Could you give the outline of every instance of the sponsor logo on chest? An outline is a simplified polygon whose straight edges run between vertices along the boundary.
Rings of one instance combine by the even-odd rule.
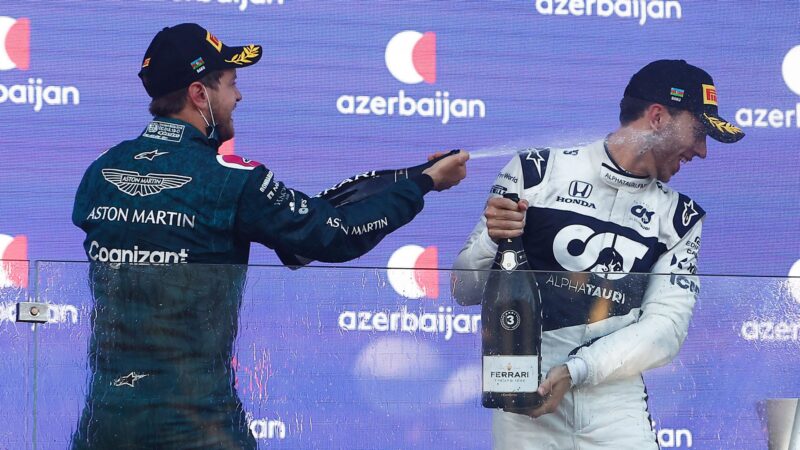
[[[595,203],[588,201],[593,191],[593,185],[589,183],[577,180],[570,181],[570,184],[566,196],[556,196],[556,202],[572,204],[587,208],[597,209]]]

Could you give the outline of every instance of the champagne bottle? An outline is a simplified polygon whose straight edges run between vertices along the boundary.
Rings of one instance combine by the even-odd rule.
[[[321,192],[315,196],[328,200],[335,207],[340,207],[344,205],[357,202],[380,192],[397,182],[401,180],[412,178],[421,174],[426,169],[445,157],[458,153],[461,150],[452,150],[444,155],[422,164],[408,168],[372,171],[356,175],[340,182],[334,186]],[[296,267],[306,265],[314,260],[293,254],[288,250],[278,248],[275,252],[283,264]]]
[[[541,344],[542,332],[541,299],[538,287],[525,253],[521,236],[515,238],[503,239],[499,242],[498,249],[484,292],[481,314],[482,326],[483,383],[482,403],[485,408],[525,409],[539,407],[544,399],[536,392],[541,380]],[[519,197],[512,193],[503,196],[517,202]]]

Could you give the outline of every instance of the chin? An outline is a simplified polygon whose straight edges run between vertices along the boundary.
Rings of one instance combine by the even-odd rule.
[[[219,130],[220,140],[220,142],[225,142],[231,139],[233,139],[234,135],[234,132],[232,128],[227,128]]]

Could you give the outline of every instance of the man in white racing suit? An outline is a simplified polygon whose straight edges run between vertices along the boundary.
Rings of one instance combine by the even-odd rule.
[[[533,270],[550,271],[536,275],[542,298],[542,372],[547,374],[538,390],[547,401],[536,410],[495,411],[493,415],[493,440],[495,449],[582,449],[646,450],[659,448],[648,413],[642,371],[668,364],[678,352],[686,336],[699,286],[696,269],[704,210],[691,199],[663,184],[694,156],[706,157],[706,135],[726,144],[743,138],[742,131],[717,116],[717,95],[710,75],[682,60],[661,60],[648,64],[632,77],[620,105],[620,128],[604,139],[580,148],[528,150],[517,155],[500,171],[482,217],[454,264],[453,296],[463,305],[479,304],[488,273],[480,270],[491,268],[499,239],[522,235],[526,253]],[[501,197],[504,193],[518,193],[519,203]]]

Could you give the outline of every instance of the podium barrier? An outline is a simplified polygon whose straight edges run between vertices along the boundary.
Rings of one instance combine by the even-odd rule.
[[[361,449],[483,449],[491,446],[491,411],[480,407],[481,367],[480,306],[461,306],[451,297],[451,271],[328,266],[306,267],[296,271],[274,266],[175,265],[171,266],[92,266],[82,262],[31,261],[27,288],[0,286],[0,405],[0,449],[67,449],[89,397],[105,404],[121,401],[116,410],[96,408],[97,419],[104,417],[110,431],[121,437],[154,426],[168,427],[174,417],[144,419],[134,412],[146,402],[209,403],[207,409],[192,409],[175,428],[191,438],[191,430],[214,418],[201,411],[231,411],[230,399],[241,398],[244,427],[261,448],[314,449],[340,448]],[[646,284],[659,277],[681,288],[700,291],[688,337],[672,364],[645,372],[650,409],[661,448],[728,449],[779,448],[768,443],[772,434],[787,442],[794,431],[770,431],[770,423],[795,424],[795,416],[780,420],[769,399],[793,399],[800,395],[800,380],[796,370],[800,347],[800,279],[774,277],[645,275],[628,274],[625,282]],[[540,283],[567,283],[590,279],[590,274],[535,273]],[[28,313],[37,306],[46,323],[17,321],[19,308]],[[150,389],[161,394],[158,400],[146,397]],[[232,339],[233,354],[223,351]],[[25,266],[28,261],[2,262]]]

